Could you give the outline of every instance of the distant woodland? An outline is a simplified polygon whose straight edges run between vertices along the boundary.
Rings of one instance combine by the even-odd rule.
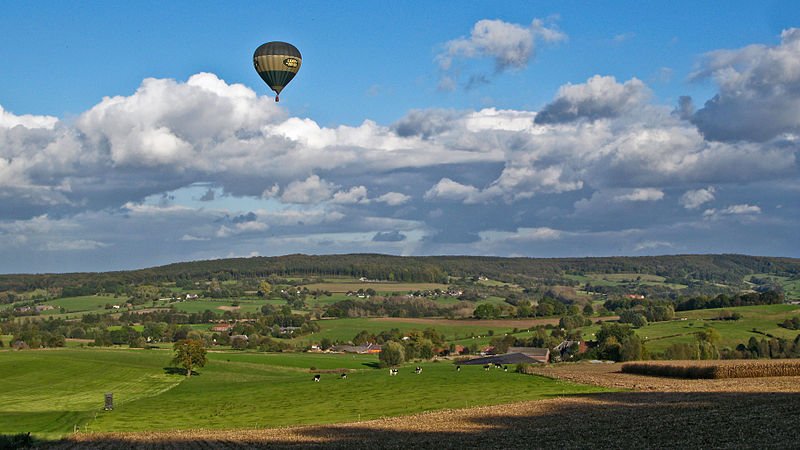
[[[545,285],[578,285],[574,277],[589,273],[627,273],[656,275],[666,278],[665,282],[689,286],[718,285],[740,287],[745,277],[754,274],[768,274],[794,278],[800,276],[800,259],[727,254],[719,255],[682,255],[635,257],[551,258],[517,258],[454,256],[408,257],[371,254],[354,254],[317,256],[296,254],[287,256],[221,259],[178,263],[139,270],[93,273],[29,274],[0,275],[0,291],[25,291],[56,288],[71,291],[75,295],[102,291],[113,292],[121,286],[166,282],[215,279],[220,281],[275,277],[294,278],[349,277],[382,281],[429,282],[447,283],[455,279],[483,276],[491,279],[522,286]]]

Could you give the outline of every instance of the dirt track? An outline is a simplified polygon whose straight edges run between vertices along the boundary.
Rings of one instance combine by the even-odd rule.
[[[541,373],[558,378],[636,390],[601,394],[581,395],[469,409],[444,411],[356,423],[255,430],[213,431],[186,431],[166,433],[124,433],[81,435],[46,447],[50,448],[146,449],[223,448],[497,448],[797,448],[796,417],[800,416],[800,377],[779,377],[742,380],[676,380],[618,373],[619,364],[579,364],[541,368]]]

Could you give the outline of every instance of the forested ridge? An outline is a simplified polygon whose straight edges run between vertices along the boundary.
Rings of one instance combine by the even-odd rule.
[[[0,275],[0,290],[18,290],[91,285],[97,287],[172,281],[205,279],[225,280],[273,276],[310,278],[317,277],[365,277],[372,280],[418,282],[447,282],[450,277],[484,276],[501,281],[525,284],[563,279],[567,275],[578,275],[586,273],[633,273],[663,276],[670,282],[685,283],[696,281],[731,284],[741,283],[748,274],[765,273],[794,277],[800,275],[800,259],[727,254],[715,255],[680,255],[633,257],[535,258],[517,258],[462,256],[445,256],[411,257],[371,254],[315,255],[294,254],[283,256],[221,259],[178,263],[138,270],[92,273],[36,274],[16,274]]]

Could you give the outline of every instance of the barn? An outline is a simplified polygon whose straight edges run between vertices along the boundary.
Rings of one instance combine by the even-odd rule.
[[[507,353],[471,359],[470,360],[455,362],[458,364],[463,365],[508,364],[514,364],[527,363],[531,364],[548,363],[550,354],[549,349],[545,348],[525,347],[510,347]]]

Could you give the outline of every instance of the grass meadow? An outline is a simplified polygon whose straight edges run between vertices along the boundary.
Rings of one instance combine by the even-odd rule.
[[[37,435],[51,438],[70,433],[78,426],[83,432],[199,429],[229,429],[343,422],[453,408],[458,408],[604,391],[604,389],[498,370],[484,371],[480,366],[465,366],[458,373],[450,362],[422,362],[423,374],[413,374],[413,364],[401,367],[399,376],[390,377],[385,370],[376,368],[377,357],[357,355],[239,353],[235,352],[210,352],[208,364],[191,378],[167,373],[172,352],[155,350],[59,349],[35,351],[0,351],[0,371],[3,375],[4,388],[0,396],[0,433],[33,432]],[[311,367],[321,370],[347,369],[349,378],[342,380],[335,374],[323,373],[321,383],[312,382]],[[114,392],[115,410],[110,412],[102,411],[105,392]]]
[[[653,323],[636,330],[637,334],[641,337],[646,338],[647,349],[652,352],[661,352],[671,345],[677,343],[687,343],[695,341],[695,333],[702,330],[706,327],[712,327],[719,331],[721,338],[720,347],[734,347],[740,343],[746,343],[753,335],[758,339],[767,337],[763,333],[792,340],[797,336],[798,331],[785,329],[777,325],[786,319],[800,314],[800,305],[778,304],[716,309],[709,309],[680,312],[676,313],[676,317],[687,319]],[[712,320],[723,311],[737,312],[742,315],[741,319],[734,321]],[[759,333],[753,332],[755,328]]]

